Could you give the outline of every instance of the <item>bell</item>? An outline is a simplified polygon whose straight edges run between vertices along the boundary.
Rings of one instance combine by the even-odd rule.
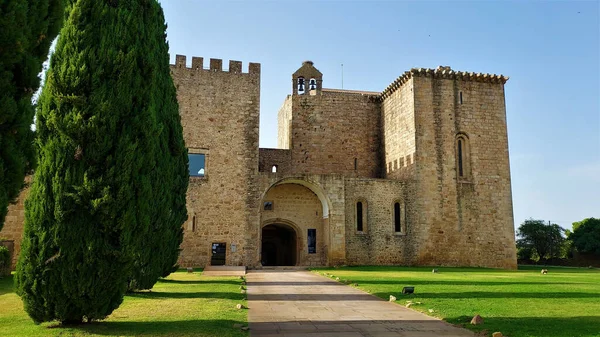
[[[311,79],[309,85],[310,90],[315,90],[316,88],[316,81],[313,79]]]
[[[298,78],[298,90],[300,91],[304,91],[304,78]]]

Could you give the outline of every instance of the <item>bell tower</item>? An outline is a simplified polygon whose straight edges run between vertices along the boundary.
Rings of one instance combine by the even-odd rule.
[[[304,61],[301,66],[292,76],[292,95],[321,95],[322,87],[322,74],[319,70],[314,67],[314,63],[311,61]]]

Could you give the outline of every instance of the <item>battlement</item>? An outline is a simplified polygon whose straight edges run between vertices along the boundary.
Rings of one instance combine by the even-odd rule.
[[[502,75],[456,71],[452,70],[450,66],[440,66],[436,69],[424,68],[413,68],[401,75],[385,89],[381,94],[381,98],[383,99],[387,98],[411,78],[414,77],[426,77],[467,81],[484,82],[491,83],[504,84],[508,81],[509,77]]]
[[[175,64],[170,65],[176,68],[182,68],[200,71],[222,72],[226,72],[236,74],[246,74],[242,70],[242,62],[238,61],[230,60],[229,63],[228,70],[223,70],[223,59],[209,59],[209,67],[207,68],[204,67],[204,57],[192,57],[191,67],[187,67],[187,57],[184,55],[176,55]],[[248,63],[248,71],[247,73],[260,75],[260,70],[261,66],[260,63]]]

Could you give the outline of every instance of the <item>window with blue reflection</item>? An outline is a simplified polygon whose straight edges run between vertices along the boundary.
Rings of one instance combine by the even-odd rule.
[[[205,177],[205,154],[190,154],[192,153],[188,154],[189,158],[189,175],[195,177]]]

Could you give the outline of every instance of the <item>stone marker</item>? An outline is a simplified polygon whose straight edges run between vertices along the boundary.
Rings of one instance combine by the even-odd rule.
[[[240,290],[241,294],[245,294],[246,292],[246,290],[241,290],[241,292]]]
[[[470,323],[470,324],[475,325],[483,324],[483,318],[479,315],[475,315],[472,319]]]
[[[433,268],[432,273],[438,273],[438,269],[434,269]]]
[[[391,302],[392,302],[396,301],[396,297],[392,295],[390,295],[389,300]]]
[[[428,309],[429,313],[433,313],[435,311],[432,309]]]
[[[193,273],[193,268],[187,268],[187,272],[189,273]]]
[[[548,273],[548,270],[546,269],[542,269],[541,272],[541,274],[545,274],[544,275]]]
[[[492,337],[504,337],[502,333],[500,332],[494,332],[492,335]]]
[[[236,306],[236,310],[237,308],[239,310],[244,308],[245,307],[241,304],[237,304]]]

